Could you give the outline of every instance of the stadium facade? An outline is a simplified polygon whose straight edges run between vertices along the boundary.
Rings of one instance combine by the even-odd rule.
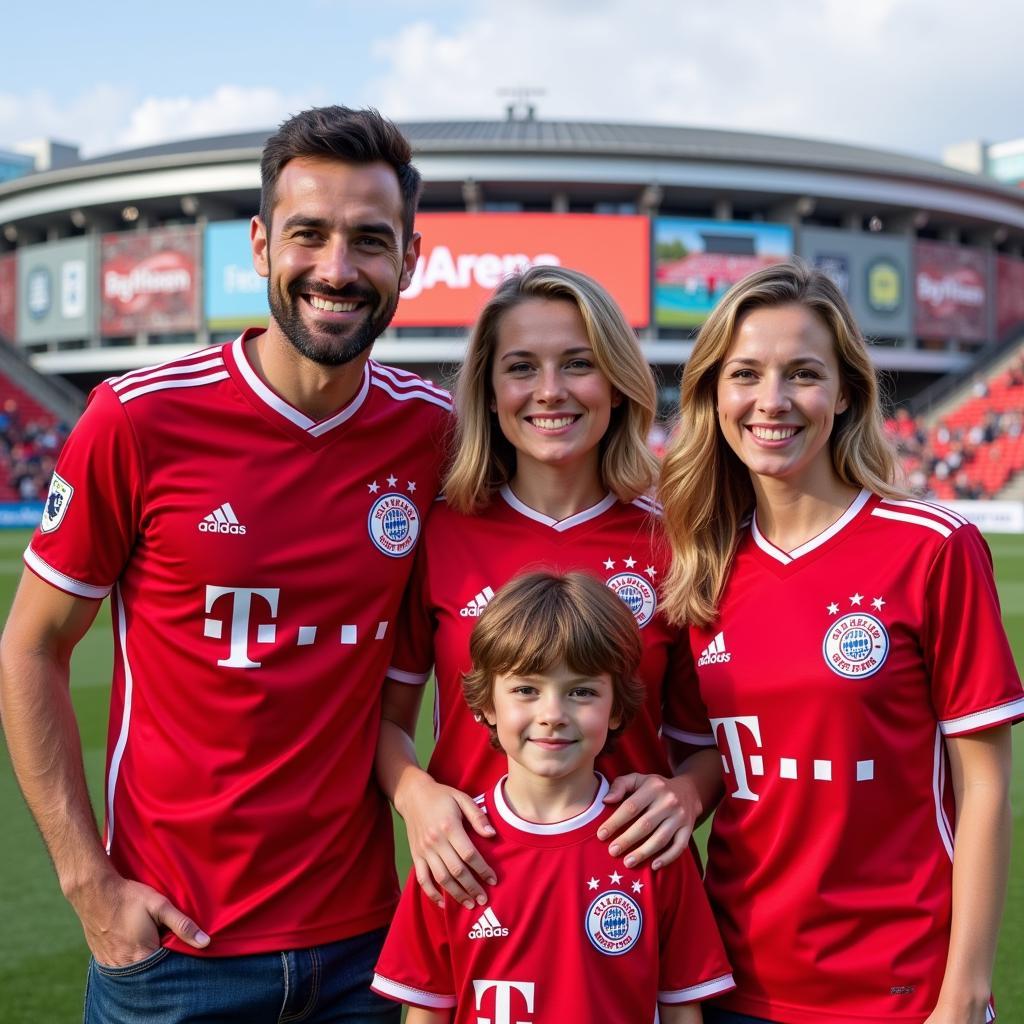
[[[1024,193],[986,177],[905,155],[812,140],[682,127],[547,121],[511,116],[501,121],[439,121],[403,123],[426,181],[419,225],[424,245],[417,273],[377,351],[379,358],[435,375],[461,358],[467,325],[502,275],[529,263],[559,263],[585,269],[615,293],[666,382],[689,355],[694,332],[718,297],[738,276],[796,252],[830,273],[850,298],[880,367],[894,372],[899,393],[911,394],[932,378],[968,369],[981,352],[1024,333]],[[266,285],[251,268],[247,221],[258,208],[260,151],[268,131],[189,140],[82,160],[0,183],[0,333],[45,373],[62,374],[84,387],[108,374],[166,359],[233,335],[243,326],[266,321]]]

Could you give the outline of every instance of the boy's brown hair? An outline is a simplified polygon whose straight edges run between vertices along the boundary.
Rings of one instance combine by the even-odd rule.
[[[585,572],[558,573],[540,570],[517,577],[505,585],[484,609],[471,635],[470,648],[473,669],[463,677],[463,692],[470,709],[490,729],[492,746],[500,750],[495,728],[483,715],[493,709],[493,688],[497,675],[540,675],[562,660],[574,672],[593,677],[607,673],[612,680],[612,718],[618,718],[618,725],[609,731],[605,751],[632,720],[644,699],[643,685],[635,678],[642,654],[642,643],[635,619],[622,600],[596,578]]]

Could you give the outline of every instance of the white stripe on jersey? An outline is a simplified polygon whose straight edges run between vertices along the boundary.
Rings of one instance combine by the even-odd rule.
[[[204,370],[213,369],[224,366],[223,356],[219,354],[208,359],[185,366],[174,364],[129,377],[127,375],[116,381],[111,381],[111,387],[117,393],[149,380],[167,377],[180,376],[184,379],[190,379],[184,375]]]
[[[457,1005],[455,995],[445,995],[428,992],[384,977],[375,972],[370,987],[381,993],[385,993],[403,1002],[428,1008],[453,1008]]]
[[[386,378],[397,386],[411,389],[426,390],[447,401],[451,402],[451,394],[444,389],[439,387],[411,372],[384,365],[371,360],[371,372],[378,376]]]
[[[946,779],[944,748],[941,729],[936,727],[933,760],[933,796],[935,807],[937,826],[944,846],[951,861],[953,857],[953,833],[943,805],[943,794],[945,789]]]
[[[647,495],[641,495],[634,499],[631,504],[644,510],[650,512],[656,516],[660,517],[663,512],[663,505]]]
[[[70,577],[49,565],[29,546],[24,553],[23,557],[27,565],[42,578],[59,589],[77,596],[92,599],[103,599],[110,593],[112,586],[99,586],[85,583]]]
[[[426,683],[430,673],[415,673],[397,669],[393,667],[389,667],[386,672],[386,677],[400,683],[410,685],[422,685]]]
[[[657,996],[659,1002],[670,1004],[676,1004],[690,1002],[697,999],[703,999],[719,993],[727,991],[735,987],[735,983],[731,973],[679,990],[659,990]]]
[[[931,514],[946,521],[956,528],[967,524],[968,520],[954,511],[935,504],[917,500],[906,500],[882,499],[880,505],[910,509]]]
[[[155,382],[125,391],[118,395],[119,401],[124,404],[136,398],[149,393],[171,389],[190,388],[220,381],[229,377],[229,373],[226,369],[200,377],[184,378]]]
[[[937,521],[923,516],[888,510],[880,506],[871,511],[871,515],[877,517],[889,520],[904,522],[921,526],[931,529],[947,538],[952,534],[953,530]]]
[[[452,411],[452,404],[450,400],[442,398],[425,390],[413,390],[403,391],[397,390],[386,380],[374,376],[371,381],[373,385],[381,389],[395,400],[404,401],[418,398],[448,411]]]
[[[694,746],[703,746],[708,747],[717,745],[713,734],[703,734],[693,733],[681,730],[663,723],[661,729],[662,733],[678,741]]]
[[[106,379],[106,383],[113,385],[119,382],[129,380],[141,374],[145,374],[168,367],[181,367],[183,372],[187,372],[193,361],[211,356],[215,352],[220,353],[223,347],[222,345],[214,345],[196,351],[172,360],[135,369],[118,376],[113,376]]]
[[[127,626],[123,600],[119,585],[115,589],[114,613],[116,617],[119,643],[124,671],[124,705],[120,730],[111,759],[108,771],[106,844],[106,852],[110,854],[114,831],[115,820],[114,811],[114,799],[120,766],[128,739],[133,695],[133,678],[126,643]]]
[[[944,735],[949,736],[959,735],[964,733],[1005,723],[1024,715],[1024,696],[1007,704],[1000,705],[996,707],[970,713],[957,718],[941,721],[939,725]]]

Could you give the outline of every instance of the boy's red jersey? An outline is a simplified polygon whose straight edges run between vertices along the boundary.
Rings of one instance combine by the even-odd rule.
[[[519,818],[504,799],[502,779],[484,802],[497,835],[490,840],[479,840],[481,852],[497,873],[498,884],[489,889],[490,903],[468,910],[448,897],[441,908],[427,898],[411,876],[376,969],[373,990],[398,1001],[431,1009],[455,1008],[454,1024],[475,1024],[483,1018],[497,1024],[562,1024],[573,1020],[653,1021],[657,1003],[697,1002],[733,988],[731,973],[690,851],[657,873],[645,866],[627,870],[596,837],[597,828],[612,810],[601,803],[609,785],[601,776],[593,804],[582,814],[558,824],[540,825]]]

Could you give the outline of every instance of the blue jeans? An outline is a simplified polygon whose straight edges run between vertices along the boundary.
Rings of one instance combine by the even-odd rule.
[[[85,999],[84,1024],[289,1024],[308,1021],[312,1024],[399,1024],[401,1007],[368,989],[387,929],[381,929],[345,940],[308,949],[229,957],[198,957],[161,948],[137,964],[113,968],[90,961]]]
[[[704,1024],[774,1024],[765,1018],[757,1018],[727,1010],[705,1005],[703,1006]]]
[[[704,1024],[774,1024],[772,1022],[762,1018],[757,1018],[714,1007],[703,1006]]]

